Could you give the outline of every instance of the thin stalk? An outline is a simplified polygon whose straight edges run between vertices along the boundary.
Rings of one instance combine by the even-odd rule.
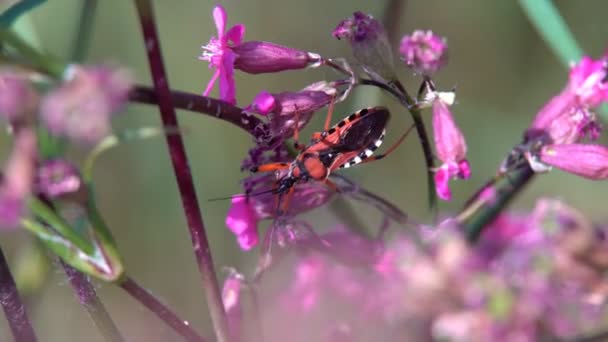
[[[64,270],[74,292],[76,298],[86,311],[93,322],[106,341],[110,342],[120,342],[124,340],[117,327],[103,304],[99,299],[95,290],[87,276],[74,268],[59,258],[60,263]],[[50,200],[46,198],[40,198],[40,202],[46,205],[53,214],[57,211]]]
[[[365,85],[375,86],[385,90],[395,97],[403,106],[407,108],[412,117],[419,139],[422,148],[427,170],[427,188],[429,199],[429,207],[436,213],[437,199],[435,189],[434,176],[433,172],[434,166],[434,158],[429,137],[426,131],[421,111],[416,105],[414,100],[405,90],[400,83],[394,83],[394,87],[383,83],[368,79],[359,79],[360,84]]]
[[[79,302],[85,309],[92,320],[106,341],[111,342],[119,342],[124,340],[114,322],[103,304],[99,299],[94,288],[89,280],[87,276],[60,260],[63,268],[69,280],[75,295]]]
[[[72,51],[72,55],[71,57],[73,62],[83,62],[86,56],[91,39],[92,29],[94,22],[94,16],[97,6],[98,0],[84,0],[82,4],[78,26],[79,28],[73,42]]]
[[[149,292],[132,279],[127,276],[119,286],[135,299],[151,311],[165,323],[169,325],[173,330],[190,342],[204,342],[205,340],[191,328],[188,322],[183,320],[172,311]]]
[[[3,309],[15,342],[33,342],[37,340],[29,319],[24,305],[18,292],[17,288],[2,250],[0,248],[0,304]]]
[[[203,285],[206,299],[217,340],[221,342],[229,341],[229,335],[228,326],[208,241],[184,145],[180,134],[166,135],[166,139],[187,222],[193,245],[197,263],[203,279]],[[157,33],[152,5],[150,0],[136,0],[135,2],[144,38],[148,59],[164,127],[172,129],[179,129],[178,123],[162,58],[160,42]]]
[[[456,218],[464,230],[468,240],[472,243],[476,242],[479,238],[484,228],[491,224],[498,215],[510,202],[515,196],[521,192],[524,188],[532,179],[535,174],[527,164],[520,169],[512,172],[515,173],[506,180],[503,184],[496,187],[496,197],[492,199],[478,199],[467,202],[469,203]]]

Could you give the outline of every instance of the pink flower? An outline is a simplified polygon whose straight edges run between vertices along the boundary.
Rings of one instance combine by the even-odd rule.
[[[45,160],[39,167],[36,176],[35,184],[37,192],[43,194],[47,197],[52,199],[76,192],[81,189],[82,181],[78,169],[71,163],[63,159]]]
[[[331,34],[338,39],[347,39],[351,46],[354,57],[361,65],[364,71],[374,79],[381,82],[387,82],[395,80],[392,49],[384,28],[381,23],[372,16],[359,11],[353,13],[353,16],[343,20],[337,26]]]
[[[269,124],[272,135],[287,138],[292,136],[296,127],[301,130],[308,122],[316,111],[328,105],[337,96],[338,90],[334,87],[326,82],[317,82],[297,92],[285,92],[274,94],[264,91],[260,92],[246,109],[263,115],[269,115]]]
[[[471,173],[469,164],[466,158],[467,146],[463,134],[457,126],[450,110],[448,102],[444,100],[438,93],[433,100],[433,120],[434,138],[437,156],[443,164],[437,169],[435,174],[436,190],[439,197],[444,200],[451,200],[451,193],[449,187],[449,180],[452,178],[458,178],[465,179],[469,178]]]
[[[539,156],[540,161],[548,165],[556,167],[570,173],[593,180],[603,180],[608,178],[608,148],[600,145],[570,144],[546,145],[541,150]]]
[[[207,45],[202,46],[203,52],[199,59],[209,61],[210,68],[215,66],[216,70],[203,93],[203,97],[209,95],[215,83],[219,78],[219,90],[221,99],[232,104],[236,103],[234,73],[235,68],[251,74],[274,72],[296,69],[301,69],[319,63],[320,59],[319,55],[294,49],[269,42],[257,41],[242,42],[245,31],[245,26],[241,24],[235,25],[226,31],[227,13],[221,5],[216,5],[213,11],[213,15],[218,34],[218,38],[212,37]]]
[[[232,204],[227,215],[225,223],[228,227],[236,236],[240,247],[244,250],[251,250],[258,242],[258,229],[257,224],[259,219],[256,214],[250,202],[247,198],[239,194],[232,198]]]
[[[10,122],[14,122],[17,120],[24,119],[24,115],[30,112],[33,112],[38,104],[38,95],[25,77],[9,72],[2,72],[0,75],[0,117]]]
[[[540,139],[547,144],[565,144],[576,143],[587,135],[593,139],[598,137],[600,129],[592,109],[608,100],[608,87],[605,82],[608,75],[606,68],[606,59],[594,60],[588,57],[583,57],[580,62],[571,68],[568,84],[562,92],[550,100],[538,113],[525,134],[526,140]]]
[[[95,143],[111,132],[110,121],[113,113],[121,109],[126,102],[132,84],[130,75],[124,70],[105,66],[97,66],[89,67],[73,66],[68,74],[66,83],[50,92],[42,101],[40,111],[42,119],[51,133],[55,135],[67,136],[72,139],[89,143]]]
[[[403,36],[400,46],[400,50],[401,57],[407,66],[411,68],[417,73],[428,75],[434,73],[444,65],[447,60],[447,51],[448,47],[445,38],[436,35],[431,31],[416,30],[410,35]]]
[[[233,341],[239,341],[240,337],[243,311],[241,305],[241,289],[244,277],[235,270],[233,269],[229,269],[229,274],[224,283],[222,290],[222,300],[228,321],[231,337]]]
[[[15,141],[13,150],[5,168],[0,189],[0,228],[11,228],[19,224],[19,220],[23,216],[25,209],[25,201],[32,189],[33,182],[35,171],[35,165],[37,154],[37,143],[35,133],[26,129],[21,129],[15,137]]]

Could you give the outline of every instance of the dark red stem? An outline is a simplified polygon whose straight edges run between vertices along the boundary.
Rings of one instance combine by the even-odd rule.
[[[0,248],[0,304],[3,309],[15,342],[32,342],[37,340],[33,329],[30,322],[24,305],[18,292],[17,288],[2,250]]]
[[[103,335],[106,341],[119,342],[124,340],[102,302],[100,301],[94,288],[87,276],[72,267],[61,260],[60,261],[73,289],[75,296],[79,302],[85,309],[99,330]]]
[[[251,134],[258,128],[265,125],[258,117],[251,115],[244,115],[242,109],[225,102],[212,98],[185,92],[171,90],[170,94],[174,107],[177,108],[205,114],[218,119],[226,121],[237,126]],[[158,104],[159,100],[154,89],[146,86],[138,85],[132,90],[129,96],[130,101],[148,104]]]
[[[153,295],[143,288],[131,278],[128,278],[119,285],[119,286],[151,311],[164,322],[170,326],[171,328],[188,341],[195,342],[204,342],[204,339],[191,328],[190,325],[179,317]]]
[[[176,134],[166,135],[166,139],[187,222],[193,245],[197,263],[202,276],[205,295],[217,340],[221,342],[229,341],[228,325],[223,305],[206,233],[183,141],[180,135]],[[144,38],[149,64],[163,124],[165,128],[179,129],[179,126],[162,58],[161,48],[156,29],[152,4],[147,0],[135,0],[136,5]]]

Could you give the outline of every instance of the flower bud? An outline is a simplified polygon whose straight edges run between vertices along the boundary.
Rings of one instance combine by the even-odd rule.
[[[350,42],[354,57],[359,62],[366,73],[375,80],[386,83],[393,81],[395,79],[392,49],[389,43],[387,35],[381,23],[370,15],[357,11],[352,16],[340,22],[333,32],[333,36],[339,39],[345,38]]]

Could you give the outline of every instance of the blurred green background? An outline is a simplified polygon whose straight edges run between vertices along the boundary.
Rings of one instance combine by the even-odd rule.
[[[402,3],[394,44],[395,48],[401,36],[416,29],[430,29],[448,38],[450,51],[449,64],[434,78],[439,88],[457,87],[456,118],[467,138],[473,175],[468,182],[453,182],[454,201],[440,205],[442,215],[458,209],[463,201],[494,172],[502,158],[518,140],[537,109],[565,84],[567,73],[534,31],[515,1],[471,1],[411,0]],[[116,237],[129,273],[207,336],[211,333],[202,291],[164,139],[153,139],[124,145],[104,155],[97,166],[96,179],[100,206]],[[185,139],[217,270],[225,266],[235,266],[249,275],[258,254],[241,252],[223,222],[230,201],[208,202],[210,198],[226,196],[240,191],[239,180],[246,175],[239,171],[241,161],[252,142],[239,128],[199,114],[179,111],[180,122],[189,129]],[[350,56],[348,45],[331,37],[331,32],[337,23],[357,9],[382,18],[386,1],[333,1],[221,0],[228,12],[229,25],[242,22],[247,25],[246,40],[266,40],[320,53],[324,56]],[[203,0],[156,0],[155,7],[165,61],[171,88],[199,93],[203,90],[211,74],[206,62],[199,61],[200,47],[216,32],[210,13],[215,2]],[[343,172],[367,188],[389,199],[420,222],[428,219],[423,160],[417,140],[412,137],[390,158]],[[114,62],[130,68],[140,84],[152,84],[134,6],[131,1],[105,0],[98,3],[87,63]],[[93,324],[75,300],[63,272],[53,266],[43,288],[27,295],[28,310],[41,341],[102,341]],[[607,219],[604,200],[608,184],[588,181],[557,171],[537,179],[514,204],[514,208],[529,209],[538,197],[547,196],[562,198],[598,221]],[[164,341],[176,339],[174,334],[145,309],[116,287],[96,282],[99,294],[124,335],[131,341]],[[52,0],[37,8],[32,15],[35,30],[43,47],[57,56],[68,58],[76,31],[82,1]],[[556,4],[585,51],[592,56],[599,56],[606,48],[608,32],[605,16],[608,4],[601,0],[578,2],[562,0]],[[265,75],[236,74],[238,103],[244,107],[261,90],[276,92],[299,89],[315,81],[335,77],[332,71],[321,69]],[[393,99],[370,88],[356,89],[348,101],[338,104],[335,119],[363,106],[388,105],[393,113],[386,144],[390,144],[412,121]],[[135,104],[114,121],[117,129],[160,125],[157,107]],[[17,264],[32,239],[25,232],[3,233],[1,244],[12,265]],[[340,223],[330,208],[325,207],[307,216],[320,231]],[[399,75],[411,92],[415,92],[420,80],[404,67],[400,67]],[[373,228],[378,224],[378,214],[354,204],[362,221]],[[324,116],[323,112],[314,118],[303,136],[321,127]],[[11,339],[4,319],[0,323],[0,340]]]

